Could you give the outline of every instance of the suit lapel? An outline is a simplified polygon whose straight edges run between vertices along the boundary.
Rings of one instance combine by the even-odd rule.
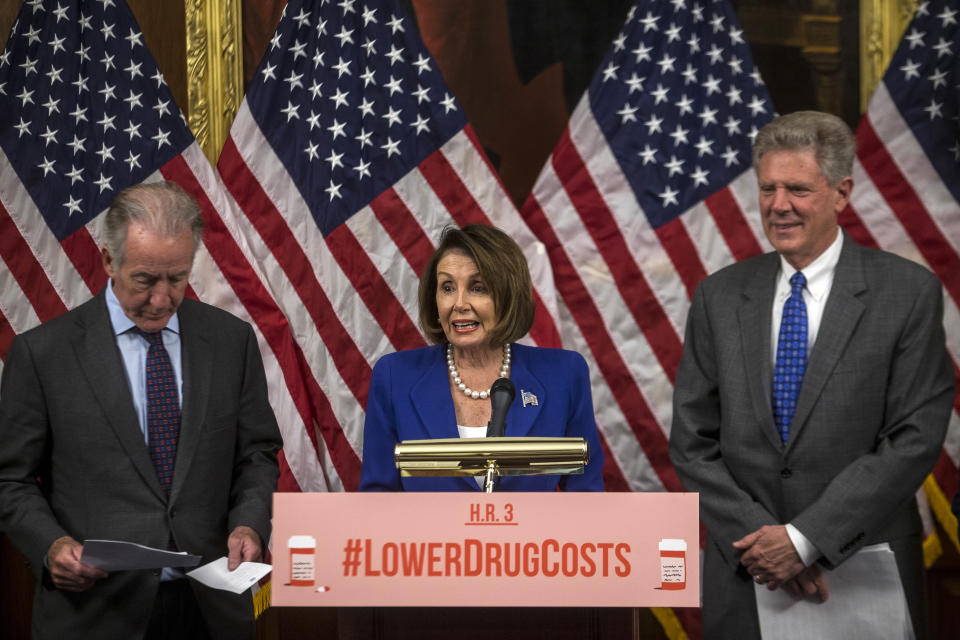
[[[209,396],[213,362],[213,351],[204,327],[195,318],[192,312],[191,301],[185,299],[178,312],[180,320],[182,373],[183,373],[181,423],[174,474],[171,490],[171,501],[175,498],[187,475],[198,445]]]
[[[523,437],[529,434],[542,409],[550,399],[547,395],[546,388],[528,367],[523,357],[527,350],[513,348],[511,378],[515,385],[516,395],[507,416],[507,426],[505,435],[515,437]],[[529,403],[523,407],[522,396],[524,392],[532,394],[536,399],[537,404]]]
[[[165,499],[137,417],[124,368],[107,310],[104,292],[102,292],[85,306],[85,312],[78,319],[78,338],[74,347],[77,358],[88,380],[96,382],[91,385],[94,398],[100,406],[103,416],[114,432],[132,463],[147,485],[160,499]]]
[[[759,262],[758,267],[742,292],[742,303],[738,312],[742,350],[747,380],[747,389],[764,435],[778,449],[782,447],[773,418],[771,400],[772,370],[772,347],[770,343],[773,301],[780,260],[775,252],[764,256]]]
[[[410,388],[410,399],[424,430],[430,438],[459,438],[454,407],[450,394],[448,372],[446,366],[444,345],[431,347],[427,365],[421,377]]]
[[[423,375],[410,388],[410,399],[423,429],[429,439],[459,439],[455,410],[449,388],[449,380],[444,345],[438,345],[431,348]],[[476,491],[481,490],[473,477],[457,477],[450,480],[460,485],[460,491]]]
[[[861,259],[860,248],[845,235],[841,252],[815,344],[811,352],[798,399],[796,412],[792,421],[787,447],[791,447],[797,433],[803,428],[826,383],[850,340],[864,310],[864,305],[858,297],[866,288]]]

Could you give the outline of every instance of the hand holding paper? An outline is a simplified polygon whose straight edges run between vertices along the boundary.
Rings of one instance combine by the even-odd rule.
[[[84,547],[71,537],[65,536],[53,541],[47,553],[47,562],[50,575],[53,582],[56,587],[67,591],[82,592],[92,587],[96,580],[106,578],[109,573],[82,561]]]
[[[228,569],[228,557],[222,557],[214,561],[188,572],[187,576],[194,579],[211,588],[225,590],[240,594],[254,584],[261,578],[271,571],[271,565],[254,562],[243,562],[234,570]]]
[[[261,558],[262,554],[259,534],[250,527],[241,525],[234,528],[229,537],[227,542],[228,550],[228,567],[230,571],[234,570],[243,562],[258,562]]]

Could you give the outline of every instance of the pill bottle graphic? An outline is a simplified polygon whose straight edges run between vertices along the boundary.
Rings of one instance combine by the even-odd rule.
[[[315,582],[315,558],[316,542],[314,537],[305,535],[289,537],[288,546],[290,557],[290,586],[313,586]]]
[[[659,543],[660,566],[661,572],[661,588],[665,590],[680,590],[686,588],[686,553],[687,545],[684,539],[661,539]]]

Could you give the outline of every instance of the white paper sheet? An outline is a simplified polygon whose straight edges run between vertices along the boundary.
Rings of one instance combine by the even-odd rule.
[[[829,596],[825,603],[797,599],[784,589],[771,591],[762,585],[755,585],[761,633],[762,637],[780,640],[807,640],[814,638],[825,640],[874,640],[878,638],[912,640],[914,635],[903,589],[896,566],[895,555],[887,543],[863,548],[834,570],[821,569],[826,577]]]
[[[173,567],[194,567],[200,562],[201,557],[183,552],[175,552],[149,547],[131,542],[110,540],[85,540],[80,560],[87,565],[107,571],[168,568]]]
[[[233,572],[228,570],[228,557],[222,557],[214,561],[186,573],[186,575],[212,588],[230,591],[238,595],[256,583],[261,578],[271,571],[271,565],[262,563],[248,562],[241,563]]]

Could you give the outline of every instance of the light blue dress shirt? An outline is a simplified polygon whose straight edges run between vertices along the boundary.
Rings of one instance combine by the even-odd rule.
[[[113,280],[109,279],[106,294],[107,308],[117,344],[122,356],[129,386],[145,443],[149,444],[147,434],[146,375],[145,370],[147,353],[149,345],[146,339],[136,331],[136,325],[125,313],[113,290]],[[162,337],[165,348],[168,352],[177,382],[179,401],[182,408],[182,362],[178,315],[174,313],[163,330]]]
[[[105,296],[110,320],[123,361],[136,412],[145,443],[149,446],[147,424],[146,379],[145,367],[149,343],[136,329],[136,325],[125,313],[113,290],[113,280],[109,279]],[[169,356],[177,382],[179,403],[182,409],[182,362],[178,315],[175,312],[162,332],[162,339]],[[186,575],[182,569],[164,568],[161,574],[161,582],[182,578]]]

